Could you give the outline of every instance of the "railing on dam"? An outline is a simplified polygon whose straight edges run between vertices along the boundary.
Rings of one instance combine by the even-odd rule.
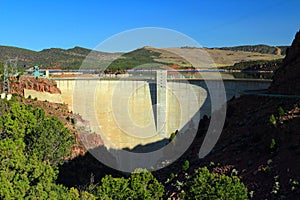
[[[221,81],[219,80],[226,81],[241,81],[256,82],[260,81],[261,82],[272,82],[272,79],[268,79],[248,78],[244,78],[224,77],[219,78],[215,77],[208,77],[202,78],[204,77],[186,76],[180,76],[182,77],[174,76],[167,76],[167,80],[170,81],[183,81],[181,80],[190,81],[190,80],[197,81],[201,81],[212,80]],[[77,76],[79,77],[52,77],[48,79],[55,80],[118,80],[127,81],[125,80],[132,81],[155,81],[155,77],[136,77],[138,76],[133,77],[129,77],[111,76],[103,77],[95,76],[87,77],[83,77]]]

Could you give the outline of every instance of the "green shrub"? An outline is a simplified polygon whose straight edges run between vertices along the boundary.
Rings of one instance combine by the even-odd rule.
[[[152,173],[146,171],[146,170],[139,169],[132,173],[129,180],[130,182],[130,187],[132,190],[133,196],[132,194],[131,199],[162,199],[162,198],[164,191],[164,187],[152,174]]]
[[[273,150],[276,146],[276,142],[274,138],[272,138],[271,141],[270,145],[270,149]]]
[[[72,120],[71,119],[70,116],[67,116],[66,119],[68,121]]]
[[[92,194],[89,193],[85,191],[83,191],[80,196],[80,200],[96,200],[96,197]]]
[[[176,177],[178,176],[176,175],[172,172],[170,175],[170,180],[172,180]]]
[[[55,117],[46,116],[44,110],[40,108],[22,104],[13,99],[7,103],[0,102],[0,172],[0,199],[79,199],[75,189],[69,190],[65,187],[55,183],[58,173],[56,164],[65,158],[70,153],[69,149],[75,142],[74,138],[64,126],[62,122]]]
[[[172,132],[169,140],[170,142],[174,141],[175,137],[176,139],[176,135],[173,131],[173,134]]]
[[[275,176],[274,179],[274,183],[271,193],[275,195],[279,195],[278,194],[280,191],[280,183],[278,179],[279,179],[279,176]]]
[[[127,199],[131,196],[131,192],[132,192],[129,187],[129,182],[127,179],[123,178],[114,178],[110,175],[106,175],[101,181],[101,186],[98,187],[95,195],[101,199],[105,200],[114,199]]]
[[[285,113],[284,109],[281,107],[279,107],[278,110],[279,117],[283,116]]]
[[[182,166],[182,171],[187,171],[189,169],[190,165],[189,161],[187,159]]]
[[[34,107],[28,105],[24,105],[17,102],[9,102],[9,112],[5,113],[0,116],[0,130],[3,130],[3,134],[2,138],[10,138],[17,139],[22,138],[22,139],[26,145],[25,150],[28,156],[35,155],[39,158],[39,160],[48,162],[52,164],[56,164],[63,160],[67,156],[71,153],[70,148],[75,142],[75,138],[71,135],[68,129],[64,127],[64,124],[56,117],[46,116],[45,112],[42,108]]]
[[[264,167],[260,170],[263,170],[261,171],[268,175],[269,175],[273,172],[272,171],[271,167],[267,166],[265,167]]]
[[[233,200],[238,199],[238,200],[247,199],[247,189],[241,181],[235,176],[229,177],[229,176],[217,174],[210,173],[208,169],[205,167],[203,168],[199,168],[194,175],[192,180],[187,182],[186,189],[182,196],[184,200],[185,199],[229,199]]]
[[[298,181],[291,179],[289,180],[289,184],[291,187],[291,191],[297,191],[299,188],[299,181]]]
[[[101,199],[114,199],[123,200],[131,199],[135,200],[144,199],[148,200],[155,199],[162,199],[163,194],[164,192],[164,188],[162,184],[158,182],[154,176],[149,172],[142,170],[138,170],[132,174],[128,179],[122,178],[114,178],[110,175],[105,176],[101,181],[101,186],[97,187],[95,196]]]
[[[270,123],[274,125],[275,126],[276,126],[276,122],[277,124],[275,116],[272,114],[270,117],[269,122],[270,120]]]
[[[72,118],[71,121],[71,122],[74,126],[76,123],[76,118]]]

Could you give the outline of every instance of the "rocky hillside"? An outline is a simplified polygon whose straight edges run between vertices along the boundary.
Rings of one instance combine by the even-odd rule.
[[[76,142],[74,146],[72,147],[71,152],[70,159],[80,156],[86,155],[87,151],[83,143],[82,142],[83,140],[87,141],[91,144],[97,146],[101,146],[103,145],[101,137],[99,135],[90,133],[85,127],[88,126],[88,121],[83,120],[81,116],[70,111],[68,111],[68,104],[63,104],[53,103],[45,101],[41,101],[32,99],[27,99],[21,96],[17,96],[18,101],[23,104],[28,105],[35,107],[43,108],[47,116],[54,116],[63,122],[64,126],[69,129],[71,134],[75,136]]]
[[[56,94],[60,94],[61,92],[57,86],[57,84],[54,80],[50,80],[45,78],[37,78],[30,76],[22,76],[18,78],[16,77],[11,77],[11,91],[12,93],[16,93],[20,95],[24,95],[24,89],[35,90],[41,92],[47,92],[53,94],[58,93]]]
[[[238,175],[242,182],[245,184],[253,199],[297,199],[300,194],[300,170],[300,136],[299,132],[300,124],[300,102],[295,99],[290,99],[262,97],[251,95],[232,100],[228,104],[228,110],[225,124],[220,138],[212,151],[204,159],[198,160],[198,153],[201,146],[209,124],[212,123],[209,118],[201,120],[198,133],[193,143],[183,156],[176,162],[166,168],[156,172],[156,176],[162,181],[168,180],[172,171],[176,176],[166,186],[169,195],[175,197],[180,194],[181,190],[178,190],[178,182],[184,186],[189,176],[181,170],[184,162],[188,160],[191,165],[187,173],[191,175],[197,167],[207,166],[212,172],[221,174],[232,175]],[[279,112],[280,106],[284,112]],[[274,115],[274,121],[269,119]]]
[[[244,95],[239,98],[230,100],[227,105],[227,111],[225,123],[220,138],[212,151],[204,159],[198,160],[198,153],[201,146],[209,124],[213,123],[209,118],[205,118],[200,121],[198,133],[191,146],[179,160],[166,168],[156,172],[156,176],[163,181],[167,182],[166,186],[168,195],[174,199],[178,198],[185,184],[194,170],[202,166],[208,166],[212,172],[221,174],[232,175],[238,175],[241,180],[248,189],[250,199],[299,199],[300,193],[300,101],[298,97],[293,98],[282,96],[276,96]],[[299,83],[299,77],[300,73],[299,69],[300,51],[300,34],[298,32],[292,45],[288,51],[283,65],[278,71],[275,76],[274,82],[271,87],[270,92],[281,92],[284,94],[299,94],[299,87],[294,85]],[[186,159],[190,162],[190,167],[187,173],[181,170]]]
[[[300,95],[300,30],[296,35],[294,40],[291,46],[287,51],[287,54],[285,58],[281,67],[276,71],[273,82],[270,89],[272,93],[290,94],[294,94]]]

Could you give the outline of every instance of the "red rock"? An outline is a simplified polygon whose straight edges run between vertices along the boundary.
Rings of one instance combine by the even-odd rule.
[[[50,80],[45,78],[36,78],[29,76],[21,76],[19,80],[18,81],[16,77],[11,77],[11,80],[13,80],[13,82],[11,85],[11,91],[14,93],[19,93],[17,94],[23,95],[24,93],[24,89],[31,89],[41,92],[47,92],[53,94],[61,94],[61,92],[57,86],[56,82],[54,80]]]

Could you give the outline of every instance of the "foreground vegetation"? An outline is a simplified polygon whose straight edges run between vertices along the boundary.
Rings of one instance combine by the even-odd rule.
[[[57,168],[58,164],[62,162],[65,156],[68,156],[68,150],[74,142],[74,138],[70,135],[68,130],[63,125],[56,117],[45,116],[45,112],[40,108],[22,105],[16,101],[9,102],[1,102],[0,133],[0,158],[1,164],[0,169],[1,173],[0,184],[0,199],[12,199],[33,198],[38,197],[42,199],[64,197],[69,194],[68,189],[61,185],[54,184],[58,173]]]
[[[58,118],[46,115],[43,109],[29,105],[23,105],[15,99],[8,102],[4,100],[0,101],[0,173],[0,199],[130,199],[166,199],[164,185],[157,180],[151,173],[144,170],[137,170],[129,176],[115,178],[111,175],[107,175],[102,179],[100,183],[91,183],[83,187],[77,188],[68,188],[56,182],[59,166],[67,159],[70,154],[70,148],[75,142],[74,137]],[[229,196],[238,199],[247,199],[247,191],[244,185],[235,177],[220,176],[215,174],[211,174],[206,168],[201,168],[186,182],[186,186],[182,194],[184,199],[192,199],[193,195],[197,199],[225,198]],[[181,170],[186,171],[189,166],[186,166]]]

